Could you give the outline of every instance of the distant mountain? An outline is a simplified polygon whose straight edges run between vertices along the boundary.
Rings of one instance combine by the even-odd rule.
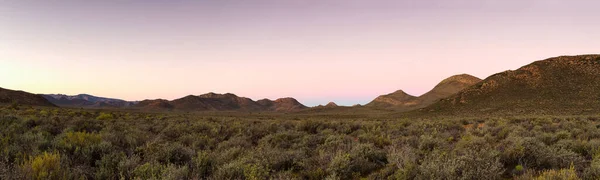
[[[223,94],[210,93],[197,96],[191,95],[178,99],[171,101],[170,104],[172,104],[175,109],[188,110],[200,110],[198,111],[214,110],[218,111],[233,110],[257,111],[263,109],[261,105],[255,102],[248,98],[243,97],[239,97],[233,94],[229,93]]]
[[[144,109],[168,109],[192,111],[295,111],[308,108],[292,98],[283,98],[273,101],[266,99],[255,101],[245,97],[240,97],[234,94],[228,93],[224,94],[208,93],[197,96],[189,95],[172,101],[160,100],[145,100],[140,102],[136,107]]]
[[[491,76],[473,86],[467,88],[424,109],[422,111],[433,112],[466,113],[491,112],[506,114],[536,113],[549,114],[575,114],[600,111],[600,55],[581,55],[579,56],[563,56],[537,61],[513,71],[506,71]]]
[[[295,99],[293,98],[288,97],[286,98],[281,98],[277,99],[274,101],[267,99],[258,100],[257,103],[268,110],[269,111],[285,111],[283,112],[290,111],[295,111],[300,110],[308,108],[302,104]]]
[[[338,105],[337,104],[333,102],[329,102],[329,103],[324,106],[327,107],[338,107]]]
[[[398,90],[394,92],[389,94],[379,96],[369,103],[364,106],[371,107],[381,107],[386,108],[384,107],[403,106],[401,107],[407,106],[411,106],[416,105],[415,99],[416,101],[417,97],[416,97],[408,94],[401,90]]]
[[[425,107],[434,103],[443,98],[445,98],[458,92],[463,89],[475,84],[482,80],[478,78],[467,74],[461,74],[459,75],[455,75],[445,79],[438,84],[430,91],[418,97],[413,96],[408,94],[401,90],[385,95],[380,96],[375,99],[371,102],[364,106],[368,107],[383,108],[388,108],[397,110],[406,111]]]
[[[174,108],[173,105],[170,104],[168,100],[161,99],[158,99],[154,100],[145,100],[141,101],[134,106],[138,108],[143,108],[147,110],[169,110]]]
[[[50,102],[43,97],[44,96],[28,93],[29,92],[11,90],[7,89],[0,88],[0,103],[12,103],[14,102],[22,105],[43,106],[56,106]]]
[[[66,107],[75,107],[98,108],[120,108],[131,107],[138,102],[131,102],[123,100],[110,98],[98,97],[86,94],[81,94],[72,96],[60,94],[44,94],[43,97],[54,104],[59,106]]]

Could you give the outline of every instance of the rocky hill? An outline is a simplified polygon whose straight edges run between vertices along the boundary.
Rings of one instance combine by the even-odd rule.
[[[507,114],[535,113],[540,114],[576,114],[600,111],[600,55],[583,55],[579,56],[562,56],[534,62],[513,71],[505,71],[491,76],[473,86],[469,87],[422,110],[428,112],[469,113],[489,112]]]

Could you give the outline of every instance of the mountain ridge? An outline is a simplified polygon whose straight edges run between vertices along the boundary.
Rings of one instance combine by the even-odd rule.
[[[200,95],[190,95],[170,101],[166,100],[145,100],[140,102],[136,107],[144,109],[164,109],[173,110],[196,111],[279,111],[283,112],[296,111],[308,108],[293,98],[289,97],[277,99],[273,101],[268,99],[263,99],[256,101],[246,97],[240,97],[231,93],[219,94],[212,92]]]
[[[510,70],[494,74],[476,84],[425,108],[420,111],[429,112],[444,112],[452,114],[477,113],[495,113],[510,114],[529,113],[552,114],[573,114],[597,111],[600,107],[600,70],[600,55],[561,56],[537,61],[521,67],[516,70]]]

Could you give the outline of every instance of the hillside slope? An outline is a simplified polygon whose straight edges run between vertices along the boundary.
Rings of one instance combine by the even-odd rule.
[[[513,71],[507,71],[495,74],[478,83],[436,103],[422,110],[432,112],[460,113],[489,112],[508,114],[533,113],[544,114],[576,114],[600,111],[600,55],[581,55],[579,56],[562,56],[534,62]]]
[[[12,103],[14,102],[22,105],[43,106],[56,106],[50,102],[40,95],[28,93],[29,92],[11,90],[2,88],[0,88],[0,103]]]

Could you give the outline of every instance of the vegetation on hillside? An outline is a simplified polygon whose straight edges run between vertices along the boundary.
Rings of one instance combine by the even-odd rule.
[[[412,119],[386,119],[365,117],[270,115],[246,114],[240,115],[223,113],[219,115],[211,115],[176,113],[145,113],[121,111],[61,109],[57,108],[39,108],[2,106],[0,113],[0,179],[223,179],[475,179],[501,179],[505,178],[528,179],[600,179],[600,116],[550,117],[486,117],[463,119],[458,118]]]

